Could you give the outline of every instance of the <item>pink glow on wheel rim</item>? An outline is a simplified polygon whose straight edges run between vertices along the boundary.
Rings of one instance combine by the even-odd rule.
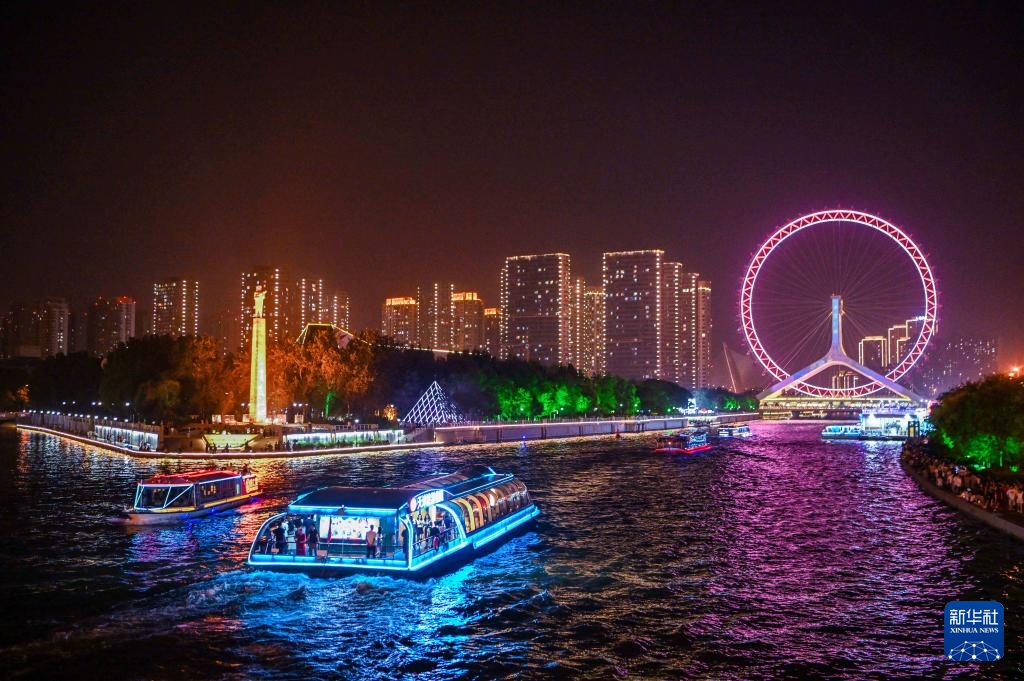
[[[834,222],[851,222],[874,229],[892,239],[910,258],[920,278],[924,299],[923,325],[919,336],[908,354],[884,376],[894,382],[904,376],[918,361],[934,334],[937,316],[937,293],[931,269],[919,247],[901,229],[877,216],[853,210],[829,210],[809,214],[795,220],[780,228],[763,243],[751,260],[743,280],[740,299],[740,312],[744,336],[753,355],[766,371],[778,381],[788,378],[790,374],[770,356],[758,336],[752,310],[752,302],[758,274],[769,256],[781,243],[794,234],[819,224]],[[883,387],[875,381],[851,388],[826,388],[801,381],[792,387],[807,395],[830,398],[864,396],[878,391]]]

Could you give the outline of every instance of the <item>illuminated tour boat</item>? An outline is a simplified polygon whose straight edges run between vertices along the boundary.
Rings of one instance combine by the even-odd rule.
[[[708,439],[707,431],[699,431],[691,432],[681,431],[671,434],[658,437],[655,451],[659,453],[694,453],[711,449],[711,444]]]
[[[257,476],[251,473],[226,470],[205,470],[196,472],[153,476],[138,483],[132,508],[125,509],[128,516],[128,522],[134,524],[151,524],[170,523],[203,516],[223,510],[240,506],[251,501],[260,491]]]
[[[753,436],[753,433],[748,425],[742,424],[740,425],[723,425],[718,427],[718,438],[748,438]]]
[[[488,466],[473,466],[451,474],[443,474],[392,487],[325,487],[295,498],[286,512],[273,516],[262,525],[253,542],[247,564],[261,569],[303,572],[318,576],[356,572],[417,575],[434,573],[466,561],[528,525],[541,512],[532,501],[525,485],[511,474],[496,472]]]

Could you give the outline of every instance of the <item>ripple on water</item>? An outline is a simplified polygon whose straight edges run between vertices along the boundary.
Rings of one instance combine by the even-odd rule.
[[[7,541],[0,587],[9,615],[0,626],[6,671],[26,676],[170,678],[492,678],[505,676],[643,678],[706,676],[718,678],[933,677],[965,672],[983,676],[1024,672],[1011,655],[998,664],[954,669],[941,660],[941,608],[953,598],[997,598],[1007,605],[1009,638],[1020,647],[1024,621],[1010,603],[1020,602],[1024,551],[1010,540],[972,523],[922,494],[899,468],[895,445],[822,444],[816,427],[758,424],[758,437],[693,457],[652,455],[648,436],[407,453],[255,462],[269,494],[241,512],[165,528],[132,529],[110,524],[136,479],[157,472],[161,462],[129,459],[42,436],[0,429],[0,531]],[[380,484],[455,468],[474,461],[521,474],[544,511],[535,529],[451,574],[423,581],[358,576],[320,580],[241,569],[249,543],[262,520],[301,490],[325,484]],[[200,469],[202,462],[176,462],[172,470]]]

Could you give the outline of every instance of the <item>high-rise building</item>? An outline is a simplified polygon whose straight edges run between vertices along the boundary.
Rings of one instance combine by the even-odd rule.
[[[240,347],[248,349],[251,344],[252,319],[254,314],[254,293],[257,286],[261,286],[266,293],[263,310],[267,331],[267,341],[275,343],[281,341],[293,330],[289,323],[289,290],[286,272],[278,267],[261,266],[242,273],[241,290],[241,303],[239,316],[240,326]],[[293,334],[297,336],[301,329]]]
[[[452,297],[453,312],[454,318],[452,349],[462,351],[470,351],[484,348],[484,305],[477,292],[455,292]]]
[[[114,329],[115,343],[127,343],[129,339],[136,336],[136,303],[135,299],[128,296],[118,296],[114,302]]]
[[[455,285],[450,282],[434,282],[417,289],[418,314],[417,327],[419,335],[419,345],[428,348],[449,350],[454,348],[454,330],[455,324],[454,303]]]
[[[892,326],[888,329],[886,337],[887,341],[886,343],[888,352],[886,358],[886,367],[890,367],[896,365],[902,358],[905,354],[906,343],[908,338],[908,332],[906,322]]]
[[[179,278],[172,278],[155,283],[152,310],[152,327],[154,335],[189,336],[197,336],[199,332],[199,283],[194,280]]]
[[[684,360],[684,386],[692,388],[702,388],[710,385],[711,365],[711,345],[712,323],[710,304],[711,287],[708,282],[700,279],[700,274],[687,271],[684,275],[684,285],[681,298],[681,307],[685,316],[683,344]]]
[[[501,345],[504,356],[554,365],[566,363],[570,356],[570,312],[571,300],[570,257],[565,253],[507,257],[501,272]]]
[[[70,353],[70,312],[67,302],[64,298],[50,298],[43,301],[40,306],[39,346],[43,357]]]
[[[115,304],[111,301],[101,296],[96,298],[87,310],[86,325],[86,351],[94,355],[104,355],[117,345],[117,324]]]
[[[331,323],[335,326],[347,331],[351,331],[350,323],[350,303],[349,294],[344,291],[337,291],[331,298]]]
[[[683,265],[678,262],[663,262],[661,307],[662,321],[662,379],[682,385],[689,385],[690,378],[687,374],[687,353],[686,332],[689,319],[685,305],[687,298],[685,293],[688,283]]]
[[[578,301],[574,327],[576,335],[576,348],[574,354],[574,365],[580,371],[590,376],[596,376],[605,374],[604,358],[605,354],[604,341],[605,303],[603,286],[584,286]]]
[[[484,308],[483,315],[483,329],[484,349],[493,357],[497,358],[502,357],[501,342],[501,320],[500,309],[496,307]]]
[[[70,319],[70,352],[75,353],[88,351],[87,327],[88,327],[88,310],[73,310]]]
[[[831,386],[833,390],[843,389],[847,390],[858,387],[859,376],[857,372],[846,370],[839,370],[831,376]]]
[[[661,301],[664,251],[659,250],[637,251],[603,253],[602,265],[605,306],[604,322],[605,366],[609,374],[636,380],[661,377],[662,317]]]
[[[419,337],[417,333],[418,305],[416,298],[410,297],[395,297],[386,299],[382,307],[382,313],[381,334],[402,345],[415,345]]]
[[[885,368],[887,364],[888,354],[888,338],[885,336],[866,336],[858,342],[858,362],[862,365],[881,373],[885,373]]]
[[[931,342],[928,352],[910,373],[907,382],[910,387],[923,396],[934,398],[967,382],[979,380],[998,371],[998,356],[996,340],[991,338],[960,337]]]
[[[286,332],[289,337],[297,337],[305,328],[307,324],[326,322],[330,321],[331,313],[329,302],[324,291],[324,283],[322,279],[314,278],[300,278],[289,293],[293,306],[293,311],[288,317],[290,325]]]

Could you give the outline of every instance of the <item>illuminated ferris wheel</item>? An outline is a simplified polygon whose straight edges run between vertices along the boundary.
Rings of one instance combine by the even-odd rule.
[[[937,295],[932,270],[920,248],[904,231],[880,217],[853,210],[828,210],[805,215],[777,229],[752,256],[743,280],[740,298],[740,316],[744,335],[754,359],[782,386],[808,396],[834,398],[868,396],[888,388],[893,389],[922,356],[936,329]]]

